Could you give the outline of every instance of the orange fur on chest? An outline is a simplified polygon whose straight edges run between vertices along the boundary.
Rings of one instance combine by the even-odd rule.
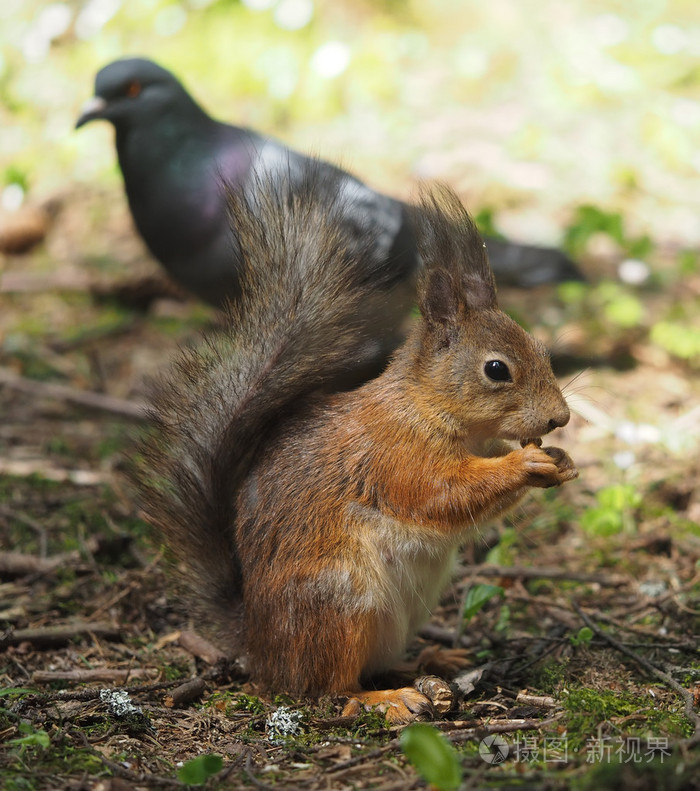
[[[455,552],[481,514],[502,496],[502,458],[488,459],[445,453],[443,444],[431,448],[428,442],[417,442],[409,429],[403,436],[401,422],[384,420],[383,407],[371,392],[334,398],[332,410],[321,410],[304,428],[294,424],[268,450],[252,475],[239,504],[237,539],[243,573],[247,647],[259,678],[271,686],[301,692],[354,690],[363,675],[385,669],[398,660],[410,636],[427,619],[449,577]]]

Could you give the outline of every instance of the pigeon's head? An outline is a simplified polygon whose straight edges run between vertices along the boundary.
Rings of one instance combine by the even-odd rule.
[[[191,107],[201,111],[173,74],[150,60],[142,58],[130,58],[115,61],[102,68],[95,77],[95,94],[83,107],[75,128],[97,119],[109,120],[118,128],[125,128],[134,124],[151,122],[169,110],[183,108],[186,113]]]

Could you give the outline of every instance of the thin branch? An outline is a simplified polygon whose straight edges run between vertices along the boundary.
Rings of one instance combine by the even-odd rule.
[[[118,638],[120,630],[110,624],[100,623],[88,623],[83,622],[72,624],[16,630],[9,630],[0,636],[0,649],[12,645],[17,645],[23,642],[30,642],[37,647],[51,647],[65,643],[78,636],[91,635],[108,638]]]
[[[630,579],[616,575],[604,575],[569,571],[561,568],[547,567],[506,566],[492,565],[474,565],[462,567],[460,570],[467,574],[478,576],[513,578],[561,580],[594,583],[604,586],[613,587],[619,587],[628,583]]]
[[[130,679],[138,679],[151,676],[157,676],[159,672],[156,668],[87,668],[78,670],[56,671],[35,671],[32,676],[32,683],[53,683],[59,681],[83,683],[87,683],[96,681],[122,684]]]
[[[22,377],[7,369],[0,367],[0,384],[31,396],[39,398],[49,398],[117,415],[142,422],[145,418],[145,405],[141,403],[123,399],[97,392],[81,390],[64,385],[39,381]]]
[[[170,693],[165,696],[164,705],[168,708],[178,707],[192,700],[197,699],[201,696],[206,687],[205,681],[199,677],[195,677],[173,689]]]

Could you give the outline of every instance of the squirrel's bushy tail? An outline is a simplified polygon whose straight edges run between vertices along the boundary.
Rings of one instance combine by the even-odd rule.
[[[230,214],[239,238],[242,262],[240,298],[230,306],[224,328],[208,337],[199,348],[182,351],[169,373],[157,383],[151,411],[153,430],[143,442],[135,474],[147,519],[158,528],[195,589],[198,606],[217,621],[240,602],[240,578],[234,542],[235,498],[268,425],[305,393],[332,383],[377,356],[376,323],[382,323],[392,288],[405,282],[405,275],[388,261],[377,259],[376,229],[347,222],[348,197],[315,170],[304,185],[260,180],[245,193],[233,192],[229,195]]]

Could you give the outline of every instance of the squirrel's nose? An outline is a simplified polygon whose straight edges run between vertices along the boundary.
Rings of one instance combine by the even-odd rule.
[[[569,421],[570,417],[570,412],[567,406],[565,404],[564,407],[559,411],[557,415],[550,419],[548,425],[550,431],[555,429],[561,427],[565,426]]]

